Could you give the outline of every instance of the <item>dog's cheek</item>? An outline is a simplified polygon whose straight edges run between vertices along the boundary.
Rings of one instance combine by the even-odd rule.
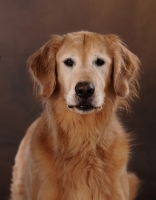
[[[65,68],[64,66],[58,66],[58,82],[61,87],[61,89],[63,92],[65,96],[69,93],[70,89],[70,83],[71,81],[70,82],[71,77],[70,79],[70,74],[68,72]]]
[[[103,92],[104,93],[99,92],[98,93],[95,97],[93,101],[94,106],[99,108],[102,107],[105,101],[105,93]]]

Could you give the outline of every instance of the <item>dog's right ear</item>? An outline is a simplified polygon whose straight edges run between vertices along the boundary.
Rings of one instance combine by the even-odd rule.
[[[28,59],[28,63],[29,71],[32,77],[34,84],[34,89],[38,96],[43,96],[41,97],[48,98],[53,92],[55,87],[56,81],[55,73],[56,61],[56,54],[61,44],[62,38],[61,36],[54,35],[47,43],[36,52]]]

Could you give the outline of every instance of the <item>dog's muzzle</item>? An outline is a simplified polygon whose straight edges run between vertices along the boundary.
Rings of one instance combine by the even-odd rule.
[[[77,100],[77,104],[75,106],[71,105],[68,105],[69,108],[73,108],[74,107],[78,109],[78,110],[85,111],[90,111],[94,109],[98,109],[95,107],[94,107],[92,103],[95,90],[95,88],[93,84],[89,82],[80,82],[76,84],[75,89],[75,95]]]

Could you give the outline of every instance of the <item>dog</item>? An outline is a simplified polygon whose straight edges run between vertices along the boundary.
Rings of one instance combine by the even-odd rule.
[[[85,31],[66,34],[62,36],[57,35],[53,35],[49,41],[28,59],[29,70],[34,84],[34,90],[38,98],[42,101],[44,108],[40,117],[29,127],[27,132],[19,147],[15,160],[15,164],[13,168],[13,175],[11,187],[11,200],[132,200],[136,197],[140,182],[136,175],[127,171],[127,166],[129,159],[131,137],[125,131],[116,112],[121,108],[127,109],[130,101],[137,95],[138,87],[138,78],[140,61],[134,54],[130,52],[118,36],[114,35],[103,35]]]

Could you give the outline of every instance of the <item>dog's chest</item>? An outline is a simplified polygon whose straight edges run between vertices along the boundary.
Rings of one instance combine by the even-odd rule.
[[[89,156],[85,158],[86,159],[80,157],[76,157],[66,161],[64,161],[63,168],[59,171],[57,176],[58,182],[58,186],[64,197],[60,196],[59,198],[71,200],[102,200],[106,199],[108,200],[111,195],[111,190],[110,190],[112,182],[111,177],[111,175],[107,175],[110,173],[107,173],[108,167],[104,160],[103,160],[97,156]]]

